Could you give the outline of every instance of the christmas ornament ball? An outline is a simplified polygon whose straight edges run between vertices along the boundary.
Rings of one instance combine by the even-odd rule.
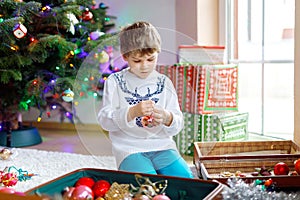
[[[295,170],[298,174],[299,176],[300,174],[300,159],[298,159],[294,161],[295,169]]]
[[[92,189],[87,186],[83,185],[80,185],[76,187],[75,188],[72,193],[70,200],[92,200],[94,199],[94,195]]]
[[[84,12],[82,14],[82,18],[84,21],[88,21],[92,20],[93,16],[92,11],[91,13],[87,7]]]
[[[289,168],[287,164],[283,162],[281,162],[277,163],[274,167],[274,174],[277,175],[288,175],[289,173]]]
[[[105,51],[101,51],[99,55],[99,61],[101,64],[106,63],[109,61],[109,56],[107,52]]]
[[[90,177],[83,177],[79,178],[75,184],[75,186],[84,185],[89,187],[92,188],[95,183],[94,179]]]
[[[65,90],[62,94],[62,98],[65,102],[69,102],[73,101],[74,97],[74,92],[70,89]]]
[[[151,199],[154,200],[171,200],[168,196],[163,194],[160,194],[155,196]]]
[[[15,189],[14,189],[10,187],[0,187],[0,193],[13,194],[16,192]]]
[[[97,31],[91,32],[90,35],[91,40],[96,40],[100,37],[105,34],[105,33],[98,30]]]
[[[11,158],[9,157],[13,154],[12,153],[8,148],[3,148],[0,152],[0,158],[4,160],[7,160],[9,158]]]
[[[98,180],[94,185],[92,188],[94,194],[96,198],[100,197],[104,197],[105,193],[109,190],[111,185],[110,184],[108,181],[104,180]]]
[[[20,196],[25,196],[27,195],[23,192],[20,192],[14,189],[15,188],[7,187],[0,187],[0,193],[10,194],[14,194]]]

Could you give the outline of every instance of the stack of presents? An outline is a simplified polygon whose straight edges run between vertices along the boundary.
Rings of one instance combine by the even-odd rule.
[[[224,64],[223,53],[225,48],[221,47],[180,46],[179,51],[179,58],[178,63],[171,66],[162,65],[158,67],[158,71],[168,76],[173,83],[177,92],[180,106],[184,116],[184,129],[174,138],[181,154],[186,155],[193,155],[194,142],[205,141],[234,141],[247,139],[248,112],[238,112],[238,65],[228,64]],[[192,62],[187,61],[192,60]]]

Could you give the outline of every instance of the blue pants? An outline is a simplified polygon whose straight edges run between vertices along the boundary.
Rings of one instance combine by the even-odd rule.
[[[159,174],[169,176],[175,176],[187,178],[194,178],[194,177],[189,167],[183,158],[179,154],[176,150],[165,150],[163,151],[158,151],[139,153],[132,154],[125,158],[121,163],[118,170],[141,173],[152,174]]]

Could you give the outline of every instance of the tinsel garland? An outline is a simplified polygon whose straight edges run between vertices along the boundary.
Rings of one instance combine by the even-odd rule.
[[[250,184],[245,183],[242,179],[236,178],[231,178],[233,179],[228,179],[227,183],[230,187],[227,187],[223,190],[222,195],[224,200],[236,200],[234,199],[248,200],[296,200],[300,199],[300,192],[284,192],[282,191],[278,192],[271,190],[266,189],[263,185],[255,184],[255,182]]]

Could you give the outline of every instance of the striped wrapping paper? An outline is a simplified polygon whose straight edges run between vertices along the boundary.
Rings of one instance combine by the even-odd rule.
[[[166,65],[164,66],[158,66],[158,71],[165,74],[170,78],[174,85],[178,95],[180,107],[183,112],[187,112],[195,114],[209,114],[224,111],[238,111],[238,65],[190,65],[176,64],[171,66]]]
[[[189,155],[193,155],[193,143],[201,141],[230,141],[245,140],[248,136],[248,113],[230,112],[232,113],[207,114],[192,114],[187,112],[183,112],[185,125],[183,129],[174,139],[181,154]]]

